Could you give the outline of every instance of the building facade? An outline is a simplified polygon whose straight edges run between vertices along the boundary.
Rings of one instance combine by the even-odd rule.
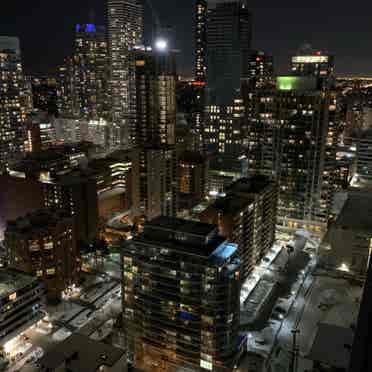
[[[5,37],[1,36],[0,39],[0,174],[5,171],[9,160],[17,156],[24,151],[25,132],[23,129],[23,124],[25,119],[24,94],[24,79],[22,67],[19,39],[14,37]]]
[[[73,217],[69,217],[62,213],[44,210],[40,210],[31,214],[21,217],[14,221],[9,221],[5,233],[5,242],[8,254],[9,262],[9,266],[17,270],[34,276],[43,281],[47,290],[47,296],[51,299],[60,299],[62,292],[73,284],[78,285],[80,274],[80,255],[77,246],[76,228]]]
[[[112,125],[118,127],[117,135],[114,142],[120,146],[129,147],[130,143],[130,133],[132,125],[135,119],[135,83],[134,66],[131,52],[134,47],[142,44],[143,32],[143,7],[141,1],[137,0],[109,0],[107,3],[107,32],[110,70],[109,85],[110,103],[111,113],[110,117]]]
[[[0,274],[1,289],[0,294],[0,307],[2,310],[0,316],[0,345],[2,346],[26,329],[34,324],[46,314],[42,311],[45,304],[45,289],[42,283],[35,277],[10,269],[1,269]]]
[[[254,268],[259,263],[272,247],[275,241],[276,222],[277,212],[277,185],[267,177],[261,176],[257,176],[249,178],[242,178],[235,182],[226,189],[226,195],[219,198],[199,216],[201,221],[218,225],[221,235],[225,236],[231,241],[238,245],[238,254],[242,261],[242,279],[247,278]]]
[[[236,256],[237,246],[220,237],[215,226],[196,222],[160,217],[146,224],[142,235],[124,244],[122,251],[124,324],[127,334],[127,345],[130,359],[134,360],[134,366],[144,371],[153,371],[156,365],[157,370],[176,371],[182,368],[188,371],[231,371],[239,355],[240,345],[239,333],[240,260]]]

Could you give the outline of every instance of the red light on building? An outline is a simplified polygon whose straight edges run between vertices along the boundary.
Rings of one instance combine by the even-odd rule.
[[[262,57],[257,57],[256,60],[258,62],[262,61]]]
[[[207,84],[204,82],[199,81],[196,81],[192,82],[192,85],[195,86],[204,86]]]
[[[317,56],[321,56],[322,52],[321,51],[317,51],[316,54]]]

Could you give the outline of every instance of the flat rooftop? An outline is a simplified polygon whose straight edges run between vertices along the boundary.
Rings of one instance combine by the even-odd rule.
[[[371,189],[367,191],[351,191],[347,200],[345,203],[343,208],[334,225],[336,227],[344,227],[349,229],[362,230],[368,230],[372,232],[372,196]]]
[[[214,253],[220,258],[225,256],[229,256],[233,253],[227,245],[226,239],[218,234],[217,226],[196,221],[161,216],[145,224],[144,232],[132,241],[137,242],[141,242],[145,244],[153,244],[157,246],[168,248],[177,252],[189,255],[193,255],[207,259]],[[222,251],[217,251],[219,249]]]
[[[222,197],[217,199],[213,205],[210,207],[220,211],[222,211],[227,214],[234,214],[238,213],[242,210],[249,204],[253,202],[255,200],[252,198],[244,198],[240,197],[237,195],[227,195],[226,197]]]
[[[42,367],[47,368],[52,371],[54,371],[63,366],[66,361],[66,369],[60,369],[72,372],[95,372],[99,371],[101,367],[105,367],[104,371],[115,371],[117,363],[122,364],[120,371],[125,371],[127,367],[123,364],[125,360],[120,360],[125,356],[125,351],[107,344],[95,341],[86,336],[75,333],[59,344],[51,351],[44,355],[39,362]]]
[[[264,176],[257,175],[252,177],[246,178],[242,178],[236,181],[227,188],[226,192],[232,194],[236,193],[243,194],[257,194],[263,191],[267,187],[273,184],[268,177]]]
[[[37,211],[30,213],[13,221],[8,221],[7,226],[7,232],[26,234],[33,234],[38,231],[47,231],[49,227],[56,226],[61,219],[66,218],[70,218],[65,215],[63,211],[55,210],[42,209]]]
[[[170,230],[176,232],[180,232],[188,234],[203,236],[203,237],[208,235],[212,233],[216,230],[216,226],[207,223],[197,222],[199,221],[186,220],[177,218],[173,218],[164,216],[160,216],[148,222],[146,225],[152,227],[158,227],[162,229]]]
[[[329,366],[347,370],[349,366],[351,354],[351,348],[353,343],[354,335],[353,331],[349,328],[341,327],[324,323],[320,323],[318,326],[318,331],[307,359],[320,362]]]
[[[35,277],[27,275],[17,271],[8,269],[0,269],[0,297],[6,297],[15,292],[37,281]]]

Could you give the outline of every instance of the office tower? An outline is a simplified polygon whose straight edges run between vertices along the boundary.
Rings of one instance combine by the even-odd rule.
[[[244,1],[236,0],[234,1],[225,1],[214,3],[210,6],[208,17],[207,38],[207,93],[204,130],[204,137],[206,151],[214,155],[216,159],[211,159],[211,168],[214,167],[213,162],[219,163],[218,167],[222,171],[231,169],[231,161],[240,157],[243,151],[243,136],[240,130],[243,128],[244,108],[240,94],[241,82],[246,76],[252,35],[251,28],[252,24],[251,15]]]
[[[5,243],[8,254],[9,263],[10,267],[22,272],[36,276],[43,281],[47,290],[47,295],[49,299],[60,299],[63,291],[73,284],[77,285],[80,273],[80,254],[77,246],[77,242],[74,218],[67,216],[62,212],[44,210],[40,210],[22,217],[14,221],[8,221],[7,228],[5,232]]]
[[[46,208],[50,208],[62,210],[66,212],[68,216],[73,216],[75,219],[78,243],[88,244],[96,239],[98,230],[98,211],[97,190],[95,180],[88,177],[83,174],[72,174],[61,175],[54,180],[46,180],[43,186],[44,196],[44,204]]]
[[[45,300],[45,289],[41,282],[33,276],[27,275],[17,271],[8,269],[0,269],[0,281],[2,285],[2,290],[0,294],[0,305],[2,310],[0,318],[0,345],[3,346],[9,341],[18,336],[20,332],[34,324],[45,316],[45,312],[43,311]]]
[[[183,369],[190,371],[208,370],[219,371],[231,371],[239,356],[240,266],[236,245],[228,242],[219,235],[215,226],[197,222],[160,217],[145,224],[143,233],[132,240],[124,243],[122,253],[124,327],[127,334],[127,349],[135,367],[143,371],[152,371],[155,365],[167,371],[176,371]]]
[[[275,113],[276,113],[276,98],[273,58],[260,51],[255,51],[249,56],[250,61],[248,67],[248,75],[242,82],[242,94],[245,110],[245,116],[243,128],[243,149],[249,154],[248,159],[248,174],[261,174],[271,177],[274,175],[275,163],[275,142],[274,131],[276,127]]]
[[[242,279],[246,279],[255,267],[269,251],[272,247],[275,241],[275,236],[278,196],[277,184],[264,176],[255,176],[248,178],[241,178],[226,189],[226,195],[219,198],[199,216],[201,221],[218,225],[220,234],[227,237],[231,241],[238,245],[238,254],[242,261],[242,270],[241,268]]]
[[[248,155],[248,174],[252,175],[257,174],[273,177],[276,175],[276,165],[278,140],[277,133],[277,122],[276,118],[277,110],[276,90],[270,86],[251,90],[248,82],[243,82],[242,92],[245,109],[245,128],[244,149]]]
[[[334,57],[328,53],[320,50],[314,51],[310,45],[305,44],[292,59],[291,67],[293,75],[304,77],[314,77],[318,78],[318,83],[319,87],[326,91],[330,98],[328,116],[328,125],[326,147],[325,151],[322,187],[321,195],[323,202],[327,204],[326,209],[326,214],[330,215],[335,190],[337,173],[336,168],[336,153],[338,141],[342,131],[339,115],[338,104],[337,98],[338,94],[335,87],[334,64]]]
[[[126,147],[130,146],[130,133],[131,127],[135,119],[135,96],[134,79],[135,79],[133,62],[131,52],[135,46],[142,44],[143,30],[143,7],[140,0],[107,0],[107,26],[110,71],[109,84],[109,92],[111,99],[111,117],[112,125],[119,128],[119,134],[115,141],[118,145]]]
[[[175,146],[176,106],[176,70],[174,53],[168,49],[167,45],[155,45],[154,49],[139,48],[132,52],[135,67],[136,117],[132,127],[132,143],[139,149],[140,201],[139,212],[149,220],[160,215],[176,216],[177,210],[177,154]]]
[[[177,215],[178,201],[178,180],[177,154],[175,146],[161,145],[149,145],[144,148],[139,150],[139,182],[140,198],[139,213],[147,219],[152,219],[161,215],[165,216],[174,217]]]
[[[266,89],[270,87],[275,88],[273,57],[264,53],[263,51],[252,51],[249,55],[248,60],[248,64],[244,66],[245,70],[244,77],[244,82],[247,86],[247,88],[250,92],[265,88]]]
[[[206,107],[206,114],[208,118],[204,129],[206,145],[208,152],[228,157],[238,158],[242,154],[243,134],[242,128],[244,123],[245,109],[242,99],[237,98],[232,101],[230,105],[222,106],[211,105]]]
[[[104,27],[93,24],[77,24],[76,27],[74,51],[74,95],[76,112],[79,118],[91,119],[108,118],[108,59],[107,42]]]
[[[195,102],[192,117],[192,124],[196,133],[197,141],[194,151],[205,152],[204,133],[203,131],[205,118],[204,114],[204,110],[206,102],[206,84],[207,62],[207,32],[208,10],[208,4],[206,0],[197,0],[195,10],[195,68],[194,66],[195,81],[193,82]]]
[[[196,14],[195,31],[195,44],[196,42],[195,51],[195,81],[198,81],[204,83],[206,82],[207,60],[207,32],[208,10],[208,5],[207,0],[197,0],[196,3],[195,16]]]
[[[275,118],[277,125],[275,137],[276,146],[275,150],[276,158],[275,171],[279,186],[279,223],[294,228],[300,227],[302,223],[309,224],[308,228],[319,232],[326,227],[329,216],[329,204],[322,194],[323,175],[325,164],[326,151],[332,98],[330,92],[322,89],[317,78],[307,77],[278,77],[277,82],[278,92],[276,98],[277,111]]]
[[[46,77],[39,78],[33,77],[31,83],[32,83],[33,105],[35,109],[47,112],[52,115],[58,115],[57,100],[57,78]]]
[[[74,81],[74,65],[73,58],[67,57],[62,65],[57,68],[56,89],[56,101],[57,105],[58,115],[64,117],[71,118],[75,117],[76,109],[74,105],[75,103],[74,96],[75,98]]]
[[[131,141],[133,145],[142,147],[148,144],[154,144],[175,145],[176,109],[176,82],[177,78],[176,71],[175,54],[166,48],[162,50],[155,46],[155,50],[143,49],[138,49],[132,52],[135,64],[135,81],[136,103],[136,119],[133,123],[131,134]]]
[[[27,116],[26,123],[26,135],[25,152],[39,152],[45,150],[54,145],[55,145],[57,140],[55,128],[54,127],[52,118],[45,112],[41,111],[34,111]]]
[[[252,34],[252,17],[244,0],[236,0],[232,1],[222,1],[210,6],[208,18],[207,37],[207,76],[208,92],[209,96],[208,101],[208,105],[231,105],[237,93],[240,89],[240,83],[246,72],[246,66],[250,51]]]
[[[314,51],[310,45],[305,45],[299,49],[296,55],[292,57],[291,64],[291,68],[293,75],[300,76],[313,76],[321,78],[328,78],[333,76],[334,70],[334,56],[322,51]]]
[[[138,193],[138,184],[131,184],[139,179],[133,174],[134,171],[135,161],[131,150],[118,150],[103,158],[92,159],[87,166],[87,172],[91,178],[96,179],[98,202],[98,208],[99,216],[105,219],[110,218],[113,214],[129,210],[132,205],[132,193]]]
[[[21,61],[21,54],[20,50],[19,39],[14,37],[5,37],[1,36],[0,39],[0,174],[5,171],[9,160],[17,156],[24,151],[24,135],[23,124],[25,117],[24,109],[22,105],[24,91],[23,93],[24,80]]]
[[[179,178],[179,210],[189,210],[202,201],[207,194],[208,184],[208,158],[197,152],[183,152],[178,156]]]

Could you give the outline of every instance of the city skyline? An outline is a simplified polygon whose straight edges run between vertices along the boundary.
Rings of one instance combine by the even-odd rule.
[[[299,5],[292,0],[286,0],[279,5],[272,0],[260,4],[257,0],[248,2],[248,6],[253,15],[253,48],[262,50],[274,56],[274,62],[279,74],[288,71],[290,56],[295,53],[299,46],[305,42],[311,43],[315,48],[327,50],[336,56],[336,75],[369,75],[369,64],[372,59],[372,52],[368,52],[368,35],[372,36],[372,28],[367,18],[371,11],[371,4],[357,0],[352,7],[339,3],[336,8],[330,3],[324,3],[320,6],[315,2]],[[93,10],[97,24],[105,23],[105,2],[98,0],[89,1],[81,0],[78,6],[71,0],[66,1],[62,4],[49,3],[44,0],[40,0],[31,4],[22,4],[22,8],[17,1],[3,6],[0,27],[0,34],[20,37],[21,47],[26,74],[34,73],[38,74],[54,71],[64,58],[72,53],[75,24],[87,22]],[[189,75],[193,74],[193,52],[194,44],[193,30],[190,26],[194,9],[194,0],[178,2],[167,0],[158,0],[153,4],[162,24],[175,27],[175,47],[181,51],[179,59],[180,74]],[[148,6],[146,6],[146,40],[150,39],[152,17]],[[57,43],[60,48],[53,48]]]

